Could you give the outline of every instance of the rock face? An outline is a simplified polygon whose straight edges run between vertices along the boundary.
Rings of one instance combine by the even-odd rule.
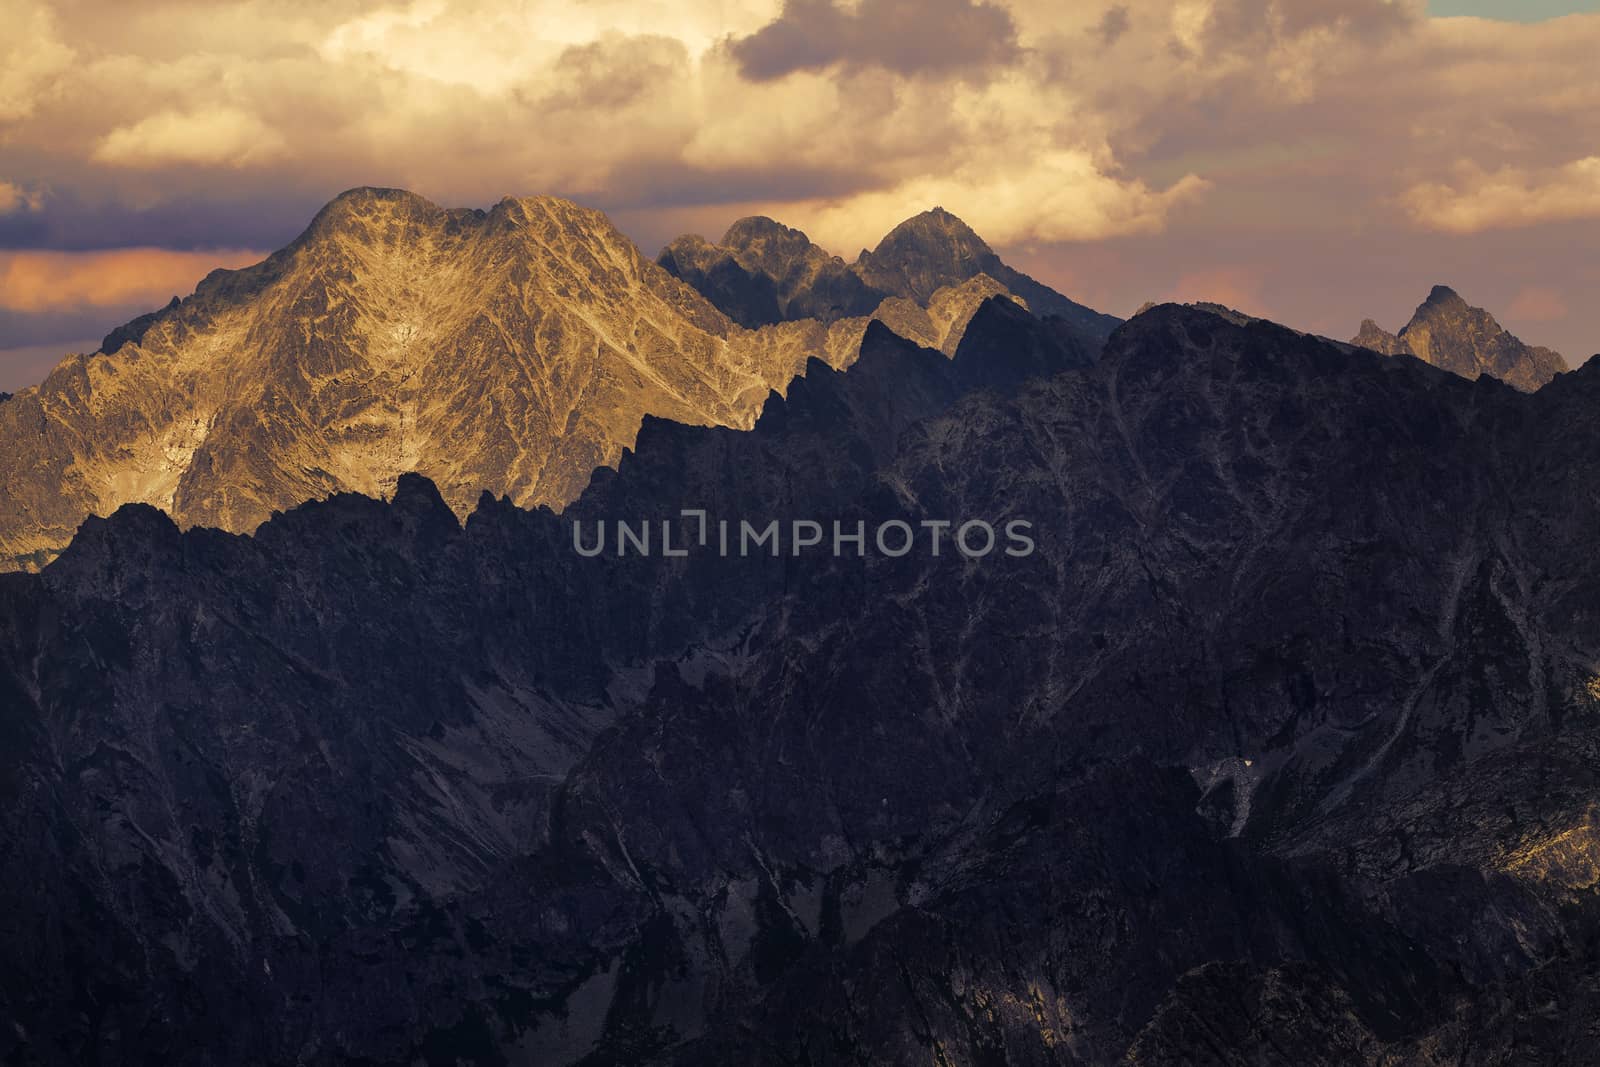
[[[152,504],[185,526],[251,531],[275,511],[341,491],[388,495],[403,471],[424,472],[459,516],[486,490],[522,505],[565,505],[584,487],[595,467],[615,463],[647,414],[694,424],[750,426],[771,390],[783,388],[813,354],[839,366],[855,357],[868,317],[800,319],[753,331],[740,328],[693,290],[650,262],[599,213],[556,198],[506,199],[489,211],[445,210],[402,190],[358,189],[335,199],[296,241],[254,268],[212,273],[190,297],[114,330],[98,353],[66,359],[44,382],[0,406],[0,569],[36,569],[64,545],[82,520],[132,502]],[[852,300],[847,310],[878,314],[906,336],[953,353],[968,315],[1000,286],[979,276],[916,301]],[[782,258],[792,238],[747,227],[742,247],[764,264]]]
[[[962,1065],[1585,1062],[1600,999],[1600,838],[1593,800],[1600,785],[1600,569],[1593,552],[1600,368],[1573,371],[1531,396],[1201,308],[1158,305],[1119,328],[1096,362],[1002,295],[980,303],[951,358],[868,322],[848,371],[815,360],[747,431],[646,419],[634,446],[559,516],[485,496],[463,525],[429,481],[406,476],[387,503],[346,494],[274,517],[252,537],[179,527],[146,505],[94,520],[43,574],[0,576],[0,1057],[21,1062]],[[884,522],[1030,521],[1036,551],[1020,556],[929,551],[719,555],[701,546],[686,507],[718,520]],[[574,552],[572,531],[614,521],[671,520],[685,556]]]
[[[657,260],[665,269],[688,282],[736,321],[751,327],[805,316],[831,319],[864,313],[889,295],[925,306],[939,290],[987,277],[1028,305],[1038,315],[1060,317],[1088,349],[1097,350],[1120,321],[1080,305],[1006,265],[968,225],[940,207],[900,223],[873,251],[864,251],[850,266],[813,244],[804,233],[759,216],[738,220],[716,246],[695,235],[678,238],[664,249]]]
[[[1398,336],[1384,331],[1371,320],[1365,320],[1352,343],[1388,355],[1411,355],[1471,380],[1486,374],[1524,391],[1534,391],[1568,369],[1561,355],[1547,348],[1528,346],[1502,328],[1489,312],[1469,305],[1449,287],[1436,286]]]

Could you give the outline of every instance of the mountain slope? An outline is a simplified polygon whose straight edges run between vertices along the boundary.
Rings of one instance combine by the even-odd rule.
[[[484,498],[463,526],[422,478],[403,478],[389,503],[345,495],[273,518],[252,538],[177,528],[144,506],[93,522],[44,574],[0,577],[0,1021],[0,1055],[36,1061],[682,1064],[1470,1063],[1581,1061],[1600,977],[1593,800],[1600,760],[1600,571],[1591,549],[1600,368],[1579,370],[1531,396],[1200,308],[1159,305],[1123,325],[1095,364],[1059,344],[1059,327],[990,298],[974,313],[952,360],[870,324],[849,370],[811,363],[748,431],[646,420],[636,445],[559,516]],[[1037,552],[969,560],[959,552],[578,556],[570,523],[675,519],[689,544],[685,506],[730,520],[1032,520]]]
[[[647,413],[687,423],[749,426],[770,391],[782,388],[814,354],[837,366],[854,360],[867,318],[787,322],[754,332],[738,327],[692,290],[646,259],[602,214],[556,198],[506,199],[489,211],[446,210],[403,190],[359,189],[333,200],[296,241],[254,268],[213,272],[191,296],[112,332],[101,352],[66,359],[42,384],[0,404],[0,568],[37,567],[67,542],[83,518],[138,501],[166,511],[181,524],[250,531],[273,512],[336,492],[389,493],[400,473],[419,470],[435,482],[452,510],[464,515],[484,489],[523,505],[564,505],[579,493],[596,467],[616,462]],[[967,316],[996,287],[979,279],[914,303],[890,302],[880,314],[913,339],[952,351]]]
[[[1472,380],[1486,374],[1524,391],[1534,391],[1568,369],[1560,354],[1545,348],[1526,345],[1503,328],[1487,311],[1471,306],[1450,288],[1437,285],[1398,335],[1386,333],[1371,320],[1365,320],[1352,343],[1389,355],[1413,355],[1424,361]]]

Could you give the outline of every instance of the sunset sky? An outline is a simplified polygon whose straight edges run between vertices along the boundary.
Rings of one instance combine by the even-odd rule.
[[[938,203],[964,217],[1010,261],[1078,300],[1123,316],[1148,299],[1210,299],[1345,339],[1368,317],[1397,330],[1434,283],[1451,284],[1529,342],[1558,348],[1575,365],[1600,349],[1600,142],[1600,4],[1546,0],[1088,0],[589,0],[575,3],[316,0],[109,3],[104,0],[0,0],[0,390],[35,383],[64,352],[93,347],[108,329],[191,288],[209,268],[247,264],[293,238],[325,200],[354,184],[405,186],[448,206],[487,206],[507,194],[557,193],[606,210],[650,255],[682,231],[716,237],[738,216],[769,213],[849,259],[903,218]]]

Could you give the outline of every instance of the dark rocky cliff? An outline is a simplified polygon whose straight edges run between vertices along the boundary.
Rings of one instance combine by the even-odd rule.
[[[849,372],[814,363],[748,432],[647,420],[635,446],[559,517],[486,496],[463,525],[425,479],[404,477],[389,502],[345,495],[276,516],[253,537],[178,528],[146,506],[91,521],[44,574],[0,576],[0,1052],[24,1062],[711,1064],[1443,1063],[1582,1062],[1597,996],[1600,860],[1593,810],[1600,725],[1600,570],[1592,560],[1600,371],[1574,371],[1532,396],[1196,307],[1156,306],[1118,329],[1095,364],[1053,323],[992,299],[974,317],[952,361],[872,325]],[[579,557],[570,523],[671,518],[686,506],[727,518],[1032,521],[1038,551],[1024,558],[940,556]]]

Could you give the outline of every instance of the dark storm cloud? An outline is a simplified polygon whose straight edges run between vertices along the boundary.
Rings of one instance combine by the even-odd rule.
[[[780,16],[757,32],[731,43],[730,48],[744,76],[755,81],[769,80],[800,70],[818,70],[837,65],[881,68],[908,75],[979,69],[1008,61],[1018,53],[1016,28],[1008,11],[998,5],[970,0],[863,0],[855,11],[842,9],[832,0],[787,0]]]
[[[16,392],[42,381],[49,371],[67,355],[97,349],[101,339],[114,328],[154,308],[139,303],[115,307],[94,307],[30,313],[0,308],[0,392]]]
[[[872,187],[872,177],[858,168],[843,166],[833,168],[798,166],[783,170],[755,167],[705,168],[674,160],[665,160],[647,169],[626,168],[608,176],[603,189],[572,191],[568,194],[605,210],[689,207],[722,203],[736,204],[763,201],[786,201],[817,197],[845,197]]]
[[[153,309],[141,302],[117,307],[76,308],[36,312],[23,312],[0,307],[0,338],[6,348],[36,347],[49,348],[90,337],[101,338],[113,328]],[[17,382],[8,385],[0,380],[0,390],[12,391]],[[67,354],[64,346],[57,355]]]
[[[1131,27],[1131,18],[1127,5],[1118,5],[1107,10],[1096,31],[1102,45],[1108,47],[1114,44],[1126,34]]]
[[[37,211],[0,215],[0,249],[78,251],[131,247],[151,247],[184,250],[219,248],[277,248],[295,238],[322,205],[342,189],[330,187],[324,191],[274,195],[253,189],[132,206],[115,200],[83,197],[67,189],[44,196]]]

